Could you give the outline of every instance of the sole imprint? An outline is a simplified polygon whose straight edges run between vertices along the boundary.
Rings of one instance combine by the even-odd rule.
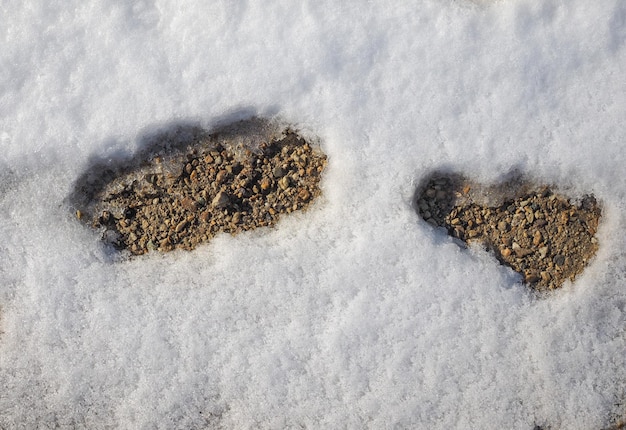
[[[254,118],[237,122],[209,133],[196,127],[163,134],[154,138],[147,148],[132,159],[116,165],[109,163],[94,166],[80,178],[70,199],[78,218],[95,229],[102,231],[102,239],[120,249],[126,249],[136,255],[155,250],[168,251],[180,248],[190,250],[221,232],[234,234],[260,227],[274,227],[281,215],[307,208],[320,193],[319,182],[327,160],[322,151],[292,129],[262,118]]]
[[[536,184],[518,177],[498,185],[486,186],[474,182],[458,174],[435,173],[424,181],[417,194],[415,203],[418,214],[434,227],[444,227],[449,235],[468,243],[478,243],[492,251],[499,261],[522,275],[525,282],[536,290],[541,291],[559,288],[567,279],[572,280],[581,273],[599,248],[595,236],[601,215],[601,208],[593,195],[586,195],[578,199],[571,199],[558,193],[548,186]]]

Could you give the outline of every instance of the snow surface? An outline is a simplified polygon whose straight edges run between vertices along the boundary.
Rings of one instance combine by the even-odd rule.
[[[626,3],[622,0],[423,0],[415,2],[302,0],[123,1],[119,0],[0,1],[0,428],[129,428],[534,428],[598,429],[626,410],[626,139]],[[324,194],[311,210],[284,218],[275,229],[220,237],[191,253],[181,252],[119,261],[102,246],[97,235],[80,225],[72,216],[66,197],[93,158],[131,154],[145,135],[186,123],[212,124],[253,114],[279,117],[320,138],[330,161],[322,185]],[[515,274],[481,249],[465,250],[418,218],[411,204],[419,180],[440,168],[455,169],[481,181],[498,181],[514,168],[578,194],[591,191],[604,203],[599,255],[582,276],[546,300],[533,299]]]

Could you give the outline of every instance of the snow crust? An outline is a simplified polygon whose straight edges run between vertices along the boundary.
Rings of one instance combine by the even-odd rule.
[[[534,428],[592,429],[606,426],[612,417],[626,415],[626,132],[626,3],[620,0],[382,1],[165,1],[34,1],[0,3],[0,327],[0,428],[128,428]],[[207,127],[254,113],[283,119],[320,138],[330,161],[322,185],[324,195],[309,212],[289,215],[274,229],[218,238],[191,253],[155,254],[122,262],[72,217],[66,198],[92,158],[130,155],[146,135],[189,122]],[[599,254],[582,276],[545,300],[532,297],[514,274],[481,249],[464,250],[419,219],[411,204],[419,180],[440,168],[456,169],[479,181],[496,182],[514,168],[576,194],[593,193],[604,203]]]

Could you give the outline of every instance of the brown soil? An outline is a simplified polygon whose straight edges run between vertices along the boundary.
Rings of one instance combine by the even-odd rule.
[[[590,195],[574,201],[553,191],[550,187],[538,185],[518,178],[496,186],[484,186],[472,182],[460,175],[433,174],[425,183],[416,197],[416,208],[419,215],[435,227],[444,227],[450,235],[467,243],[478,242],[493,252],[498,260],[522,275],[527,284],[539,291],[559,288],[566,279],[572,280],[581,273],[599,247],[595,235],[601,215],[601,210],[595,198]]]
[[[121,168],[100,169],[102,174],[86,175],[78,185],[74,200],[78,218],[102,232],[103,240],[121,249],[127,249],[134,254],[142,254],[152,250],[168,251],[180,248],[190,250],[221,232],[234,234],[259,227],[273,227],[283,214],[306,208],[320,193],[319,182],[326,163],[326,156],[292,129],[280,127],[266,120],[256,118],[234,124],[210,134],[195,131],[183,147],[174,148],[161,144],[159,150],[152,150]]]

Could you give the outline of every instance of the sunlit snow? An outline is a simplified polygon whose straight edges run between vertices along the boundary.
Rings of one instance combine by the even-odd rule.
[[[415,2],[362,1],[214,0],[208,2],[69,0],[0,2],[0,428],[350,428],[483,429],[522,428],[601,429],[626,412],[626,83],[626,2],[619,0],[422,0]],[[74,218],[66,198],[92,159],[131,155],[146,134],[196,122],[206,128],[253,114],[279,118],[319,138],[329,161],[321,186],[324,194],[308,211],[287,216],[273,229],[219,236],[196,250],[121,260]],[[592,193],[603,203],[599,255],[581,276],[547,299],[533,298],[518,276],[481,249],[462,250],[451,238],[434,230],[413,211],[412,200],[419,181],[438,169],[453,169],[484,183],[497,181],[514,169],[577,194]]]

